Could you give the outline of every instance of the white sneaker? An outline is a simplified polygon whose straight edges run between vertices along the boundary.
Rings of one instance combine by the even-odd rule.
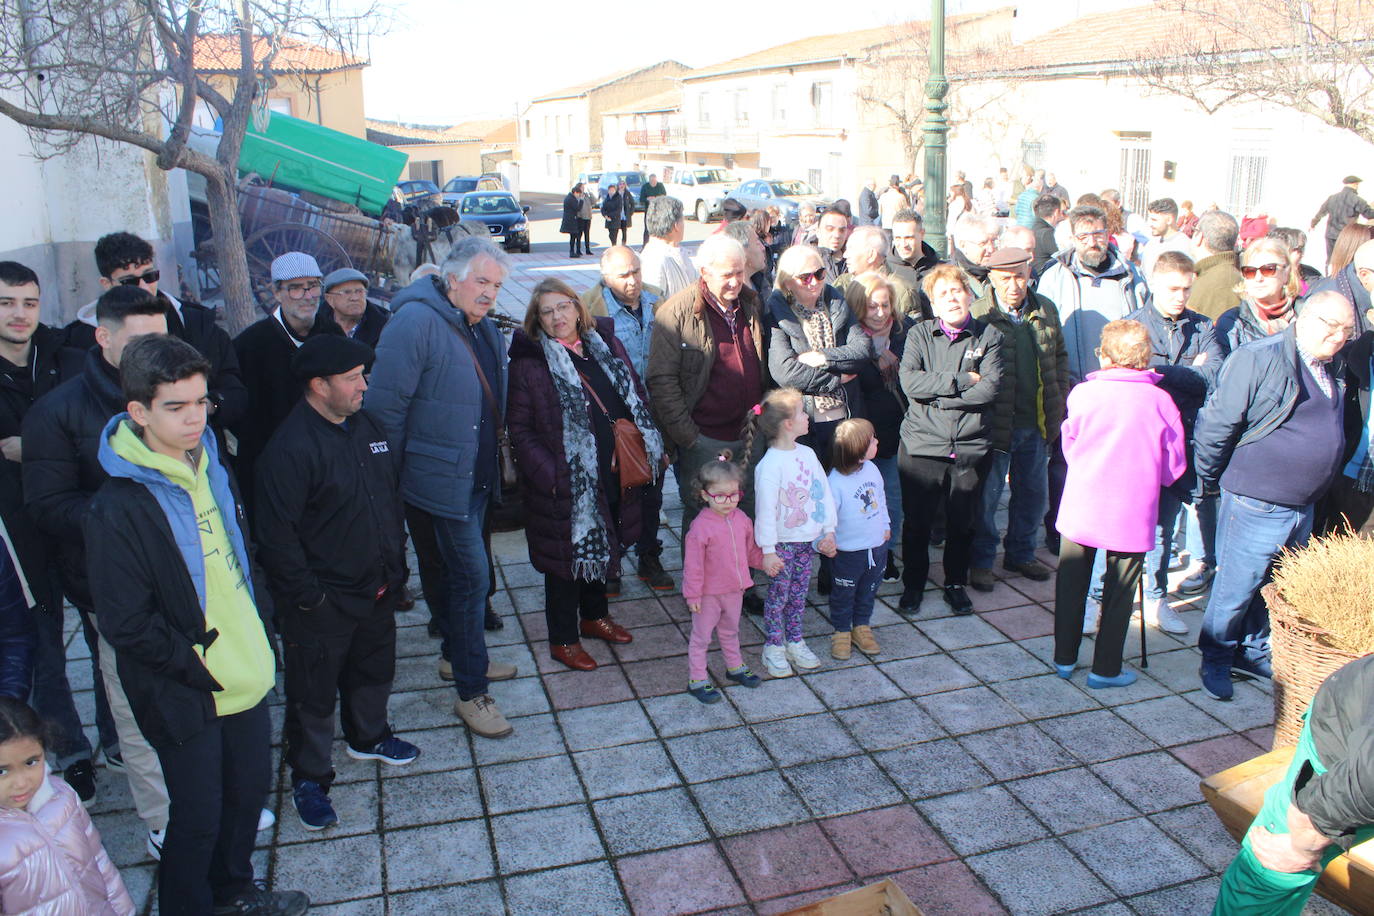
[[[260,813],[257,826],[259,832],[269,829],[276,823],[276,816],[270,809],[263,808]]]
[[[818,668],[821,663],[819,658],[812,652],[804,641],[799,640],[795,642],[788,642],[785,647],[786,655],[790,662],[798,668],[808,670]]]
[[[150,830],[148,833],[147,843],[146,847],[149,854],[154,860],[160,861],[166,833],[165,827],[163,830]]]
[[[791,676],[793,672],[788,660],[787,650],[781,645],[776,646],[766,645],[762,651],[761,657],[767,674],[773,678],[782,678]]]
[[[1097,602],[1089,601],[1085,609],[1082,634],[1087,635],[1093,635],[1098,632],[1101,612],[1101,605]]]
[[[1189,626],[1169,604],[1167,597],[1161,597],[1147,614],[1147,621],[1162,632],[1174,634],[1188,634]]]
[[[1199,563],[1196,569],[1188,576],[1180,582],[1176,591],[1181,594],[1197,594],[1207,589],[1217,572],[1214,567]]]

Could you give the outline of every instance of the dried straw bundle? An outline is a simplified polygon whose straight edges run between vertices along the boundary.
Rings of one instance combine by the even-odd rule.
[[[1275,567],[1274,580],[1280,594],[1300,615],[1305,622],[1324,631],[1321,638],[1335,648],[1360,655],[1374,653],[1374,541],[1343,532],[1311,540],[1304,548],[1283,551]]]

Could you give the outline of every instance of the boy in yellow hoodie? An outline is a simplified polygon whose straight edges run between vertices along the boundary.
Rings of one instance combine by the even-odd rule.
[[[158,753],[172,806],[159,871],[159,911],[190,916],[295,916],[308,909],[309,899],[300,891],[270,892],[254,886],[251,858],[258,816],[270,786],[270,725],[265,698],[275,681],[275,664],[267,626],[255,603],[239,499],[219,456],[214,434],[207,426],[209,365],[190,344],[161,334],[135,338],[123,352],[120,369],[128,411],[113,417],[102,433],[99,460],[110,477],[96,495],[84,524],[98,629],[115,651],[118,673],[140,730]]]

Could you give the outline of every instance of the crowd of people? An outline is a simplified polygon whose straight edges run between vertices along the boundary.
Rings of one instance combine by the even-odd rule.
[[[211,310],[165,291],[145,241],[115,232],[94,247],[103,292],[70,326],[40,323],[38,275],[18,262],[0,262],[0,826],[22,829],[7,811],[22,810],[56,826],[34,836],[81,864],[58,870],[34,852],[0,873],[38,872],[55,893],[102,904],[74,912],[133,912],[80,806],[94,801],[96,755],[127,776],[150,851],[159,860],[159,907],[164,914],[298,914],[309,906],[301,891],[267,891],[252,880],[255,831],[271,823],[268,693],[285,671],[284,753],[297,817],[308,830],[336,823],[330,758],[337,714],[349,755],[404,767],[423,752],[394,733],[386,711],[395,671],[396,611],[408,609],[407,536],[415,550],[432,635],[441,641],[437,677],[454,684],[456,715],[476,737],[513,734],[491,684],[516,677],[516,667],[488,657],[485,633],[505,624],[491,607],[493,506],[519,493],[531,563],[543,575],[549,656],[576,672],[598,666],[582,640],[629,644],[634,635],[611,617],[626,555],[654,590],[679,587],[661,563],[663,490],[671,467],[683,508],[682,596],[693,614],[685,691],[703,704],[721,699],[705,660],[714,635],[726,660],[726,679],[748,689],[763,685],[739,645],[744,612],[762,615],[762,673],[777,679],[824,664],[802,637],[813,566],[828,600],[832,658],[883,652],[870,623],[883,578],[902,581],[898,612],[920,614],[931,574],[931,546],[944,546],[937,596],[959,616],[975,613],[975,595],[996,588],[996,556],[1008,574],[1048,582],[1057,573],[1035,555],[1042,542],[1058,559],[1053,666],[1074,678],[1083,634],[1098,633],[1086,686],[1111,690],[1133,682],[1122,652],[1137,585],[1144,578],[1145,620],[1172,634],[1190,628],[1170,605],[1168,576],[1185,544],[1196,564],[1177,588],[1186,595],[1211,590],[1198,640],[1202,691],[1219,702],[1231,699],[1233,677],[1269,677],[1268,619],[1259,593],[1279,549],[1302,544],[1315,529],[1374,532],[1374,421],[1369,412],[1374,242],[1348,205],[1324,277],[1300,267],[1305,235],[1276,226],[1242,247],[1237,219],[1215,208],[1183,223],[1188,207],[1154,201],[1143,218],[1123,210],[1118,194],[1083,195],[1071,206],[1053,177],[1030,171],[1022,191],[1002,196],[994,179],[978,193],[959,178],[964,210],[943,259],[923,238],[919,188],[893,177],[883,193],[785,220],[726,201],[726,218],[692,258],[683,253],[683,204],[646,186],[645,240],[639,252],[624,244],[635,202],[621,183],[601,204],[613,242],[600,256],[600,282],[580,293],[557,278],[534,287],[509,345],[490,314],[512,266],[485,238],[463,238],[392,298],[389,310],[369,301],[367,276],[346,268],[325,276],[309,253],[281,254],[272,264],[272,312],[231,340]],[[98,749],[88,743],[73,702],[63,642],[64,600],[76,607],[93,667]],[[574,187],[563,224],[580,251],[586,201]]]

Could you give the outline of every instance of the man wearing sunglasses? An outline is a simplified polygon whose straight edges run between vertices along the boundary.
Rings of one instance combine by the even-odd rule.
[[[1228,702],[1234,694],[1230,671],[1270,678],[1269,616],[1259,590],[1269,580],[1273,561],[1281,548],[1303,546],[1312,532],[1315,504],[1341,469],[1344,442],[1343,407],[1345,384],[1341,351],[1357,329],[1352,304],[1338,293],[1324,292],[1309,298],[1298,318],[1283,331],[1239,346],[1224,362],[1216,387],[1199,414],[1194,440],[1195,469],[1203,492],[1220,492],[1217,529],[1217,556],[1221,558],[1199,634],[1202,689],[1210,698]]]
[[[167,332],[191,344],[210,362],[212,371],[208,386],[211,407],[210,422],[219,436],[225,427],[237,423],[247,409],[248,395],[241,376],[237,357],[228,334],[217,324],[215,311],[198,303],[180,300],[161,289],[163,278],[154,261],[155,253],[152,244],[132,233],[117,232],[101,237],[96,243],[94,253],[101,289],[108,290],[120,286],[142,289],[162,302],[167,308]],[[93,301],[78,311],[77,318],[66,327],[67,346],[87,351],[96,344],[96,305]]]

